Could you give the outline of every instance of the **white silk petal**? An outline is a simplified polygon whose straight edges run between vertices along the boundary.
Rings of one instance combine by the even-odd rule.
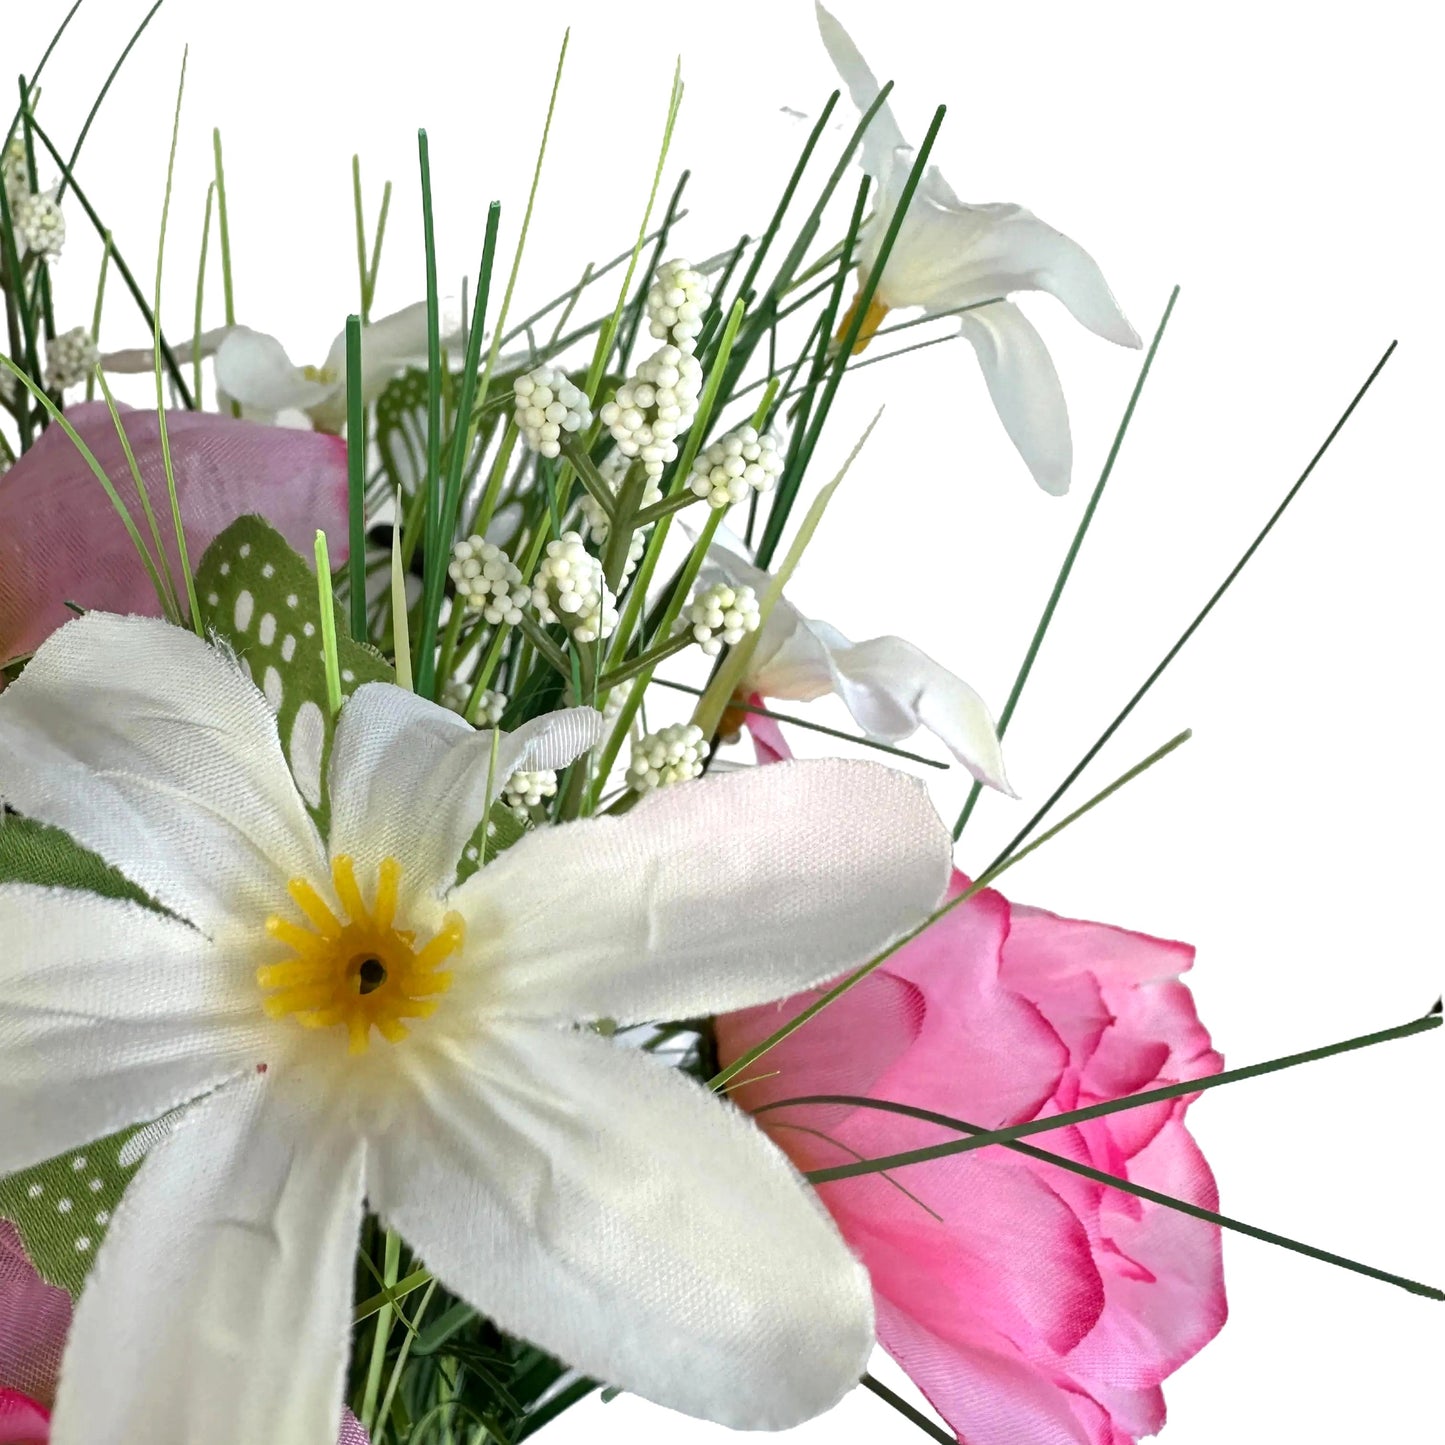
[[[1072,462],[1072,443],[1066,404],[1059,379],[1044,342],[1032,325],[1011,302],[1001,301],[959,316],[960,333],[974,345],[996,412],[1039,486],[1052,495],[1064,495],[1070,486]]]
[[[980,223],[969,256],[975,295],[953,301],[957,305],[1023,290],[1043,290],[1057,296],[1081,324],[1106,340],[1137,349],[1141,341],[1119,307],[1094,259],[1077,243],[1020,206],[1002,203],[962,208]]]
[[[884,742],[899,742],[923,727],[939,738],[976,779],[1011,796],[994,721],[983,699],[966,683],[908,641],[887,635],[855,644],[824,623],[809,624],[826,647],[836,690],[863,731]]]
[[[25,1168],[134,1124],[146,1122],[266,1060],[276,1027],[262,1014],[250,959],[229,955],[183,922],[132,903],[87,893],[0,883],[0,1155],[0,1176]]]
[[[875,102],[881,87],[846,30],[820,2],[815,7],[817,23],[824,45],[860,116]],[[906,143],[886,101],[871,121],[862,141],[863,169],[876,178],[885,178],[893,167],[895,154]]]
[[[562,768],[598,741],[602,719],[594,709],[578,708],[544,715],[501,737],[493,767],[493,732],[476,730],[454,713],[392,684],[374,683],[360,686],[344,707],[338,724],[330,771],[332,810],[330,841],[332,856],[351,855],[363,876],[370,877],[384,857],[393,856],[402,866],[402,907],[443,896],[454,882],[461,853],[487,811],[489,775],[494,796],[516,769]]]
[[[219,390],[251,411],[272,415],[289,410],[305,411],[321,403],[344,383],[344,374],[327,382],[308,380],[303,370],[293,363],[278,339],[244,326],[235,326],[216,350],[215,369],[216,383]]]
[[[104,370],[120,374],[151,373],[154,369],[154,352],[153,345],[109,353],[100,358]],[[171,350],[177,362],[183,366],[198,357],[204,359],[213,355],[233,328],[224,326],[203,333],[197,338],[173,344]]]
[[[474,978],[457,985],[475,991],[475,1008],[491,1016],[567,1021],[607,1017],[627,1023],[719,1013],[786,997],[863,962],[930,911],[941,897],[951,870],[951,841],[919,781],[874,763],[832,759],[782,764],[674,786],[651,795],[626,814],[559,825],[532,832],[452,894],[451,902],[469,922]]]
[[[349,1332],[355,1247],[362,1213],[363,1147],[345,1132],[318,1129],[300,1110],[317,1102],[282,1098],[274,1082],[256,1077],[224,1088],[191,1108],[175,1130],[149,1153],[122,1200],[77,1307],[62,1367],[50,1445],[246,1445],[326,1445],[338,1436]]]
[[[747,1116],[647,1055],[583,1035],[516,1027],[484,1037],[470,1051],[437,1056],[437,1076],[418,1095],[416,1109],[369,1155],[368,1194],[373,1207],[416,1248],[429,1269],[504,1328],[555,1354],[587,1374],[683,1412],[740,1428],[785,1429],[827,1409],[857,1382],[873,1338],[869,1282],[813,1194]]]
[[[284,896],[287,879],[324,871],[320,844],[287,767],[271,711],[263,696],[231,660],[190,632],[159,620],[92,612],[53,633],[18,680],[0,693],[0,799],[34,820],[56,826],[105,859],[158,902],[213,936],[228,927],[260,927]]]

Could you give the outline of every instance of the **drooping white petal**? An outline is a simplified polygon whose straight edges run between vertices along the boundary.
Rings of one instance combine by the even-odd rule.
[[[1113,296],[1096,262],[1080,245],[1021,206],[1001,203],[960,208],[969,215],[974,230],[966,263],[972,272],[971,291],[950,304],[961,305],[1023,290],[1043,290],[1059,298],[1079,322],[1099,336],[1120,345],[1137,348],[1141,342]]]
[[[909,642],[889,635],[854,644],[825,623],[810,623],[809,627],[825,649],[837,692],[864,732],[884,742],[899,742],[923,727],[937,736],[970,773],[984,783],[1009,794],[996,727],[987,706],[973,688]]]
[[[418,1093],[417,1108],[369,1155],[368,1194],[374,1208],[416,1248],[429,1269],[499,1324],[597,1378],[673,1408],[739,1428],[786,1428],[827,1409],[858,1381],[873,1339],[869,1282],[811,1192],[746,1116],[646,1055],[585,1035],[516,1028],[492,1033],[469,1050],[437,1054],[435,1083]]]
[[[820,3],[815,3],[817,24],[826,49],[855,106],[861,115],[874,103],[881,87],[851,38],[833,15]],[[905,146],[905,141],[888,104],[884,103],[872,119],[862,141],[863,169],[876,178],[886,177],[892,168],[897,151]]]
[[[344,1131],[328,1131],[303,1115],[317,1101],[282,1095],[272,1080],[254,1077],[224,1088],[192,1107],[176,1129],[148,1154],[117,1211],[75,1315],[62,1368],[51,1433],[52,1445],[253,1445],[326,1445],[335,1440],[341,1413],[356,1240],[362,1215],[362,1146]]]
[[[0,1177],[127,1127],[147,1121],[266,1060],[275,1032],[260,1010],[251,958],[226,953],[187,924],[135,904],[92,894],[18,884],[0,884],[0,1154]]]
[[[1012,302],[1000,301],[959,316],[960,333],[973,344],[998,416],[1039,486],[1054,496],[1066,494],[1071,480],[1072,444],[1066,403],[1056,370],[1041,336]]]
[[[213,355],[233,328],[225,326],[201,333],[200,337],[172,344],[171,351],[180,365],[188,364],[197,357],[204,359]],[[154,368],[154,351],[152,346],[108,353],[102,357],[101,364],[105,370],[116,373],[151,373]]]
[[[438,898],[452,886],[462,852],[487,810],[489,777],[493,797],[516,769],[561,769],[599,740],[602,719],[594,709],[578,708],[540,716],[511,734],[501,733],[493,765],[493,731],[477,731],[452,712],[392,684],[376,683],[361,686],[346,704],[340,717],[330,768],[332,811],[330,842],[332,856],[350,854],[367,877],[386,855],[402,863],[403,904],[425,897]]]
[[[321,380],[308,379],[304,370],[293,363],[279,340],[267,334],[242,326],[235,326],[216,350],[215,369],[216,385],[220,391],[254,412],[272,415],[289,410],[306,411],[318,405],[345,383],[344,373]]]
[[[263,696],[231,660],[190,632],[159,620],[92,612],[53,633],[18,680],[0,694],[0,798],[24,815],[60,828],[110,863],[160,903],[214,937],[227,927],[259,927],[284,896],[287,878],[314,875],[323,862],[320,844],[285,763],[273,715]]]
[[[452,894],[452,905],[472,921],[477,1008],[509,1017],[573,1020],[607,1017],[628,1022],[723,1012],[787,996],[864,961],[935,907],[950,874],[951,842],[919,781],[874,763],[830,759],[773,766],[661,790],[624,815],[555,826],[531,833]]]

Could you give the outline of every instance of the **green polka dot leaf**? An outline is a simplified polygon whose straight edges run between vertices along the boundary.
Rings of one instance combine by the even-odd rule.
[[[65,1289],[74,1297],[79,1294],[123,1192],[142,1160],[144,1151],[131,1143],[140,1130],[130,1129],[27,1170],[0,1179],[0,1217],[13,1221],[38,1272],[47,1282]]]
[[[207,628],[231,649],[275,710],[282,746],[303,799],[324,834],[330,814],[325,782],[335,724],[328,709],[317,584],[314,570],[262,518],[248,515],[231,524],[207,549],[196,572],[196,592]],[[335,610],[342,695],[346,697],[365,682],[394,681],[394,671],[372,648],[349,638],[346,620],[338,606]]]
[[[60,830],[14,814],[0,813],[0,883],[20,883],[46,887],[73,889],[133,901],[161,912],[159,905],[123,875]]]

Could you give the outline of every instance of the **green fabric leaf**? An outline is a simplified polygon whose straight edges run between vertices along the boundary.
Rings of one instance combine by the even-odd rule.
[[[21,1172],[0,1179],[0,1216],[13,1221],[38,1272],[49,1283],[65,1289],[74,1297],[78,1297],[122,1195],[144,1156],[144,1143],[156,1137],[157,1125],[127,1130]]]
[[[151,898],[93,852],[82,847],[62,831],[18,815],[0,812],[0,883],[15,882],[50,887],[73,889],[135,902],[158,911],[165,911]]]
[[[485,862],[490,861],[520,840],[529,830],[528,825],[522,820],[502,801],[492,803],[489,818],[479,825],[462,854],[457,873],[457,884],[465,883]],[[506,781],[500,778],[496,786]]]
[[[196,588],[205,625],[229,646],[276,711],[281,741],[302,797],[324,835],[330,817],[325,780],[335,725],[328,710],[320,624],[320,607],[314,571],[267,522],[255,515],[235,521],[207,548],[196,574]],[[343,698],[366,682],[395,680],[391,666],[373,649],[348,637],[346,617],[335,607]]]

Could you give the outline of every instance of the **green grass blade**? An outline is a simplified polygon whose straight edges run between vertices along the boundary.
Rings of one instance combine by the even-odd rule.
[[[997,732],[1000,739],[1004,737],[1041,645],[1048,630],[1115,463],[1180,291],[1177,284],[1173,289],[1140,369],[1139,374],[1100,474],[1064,559],[998,721]],[[975,779],[953,830],[954,841],[959,839],[978,800],[982,785]]]
[[[195,294],[192,341],[192,358],[194,399],[199,407],[202,402],[203,392],[201,347],[200,340],[203,324],[204,291],[215,191],[214,181],[207,188]]]
[[[1398,343],[1392,341],[1280,503],[1204,605],[1127,702],[1045,801],[1000,853],[995,863],[1007,858],[1027,837],[1089,765],[1162,675],[1234,582],[1292,503],[1391,357]]]
[[[362,321],[358,315],[349,315],[346,324],[347,430],[349,551],[348,560],[350,627],[353,640],[366,641],[365,522],[365,414],[361,386],[361,341]]]

